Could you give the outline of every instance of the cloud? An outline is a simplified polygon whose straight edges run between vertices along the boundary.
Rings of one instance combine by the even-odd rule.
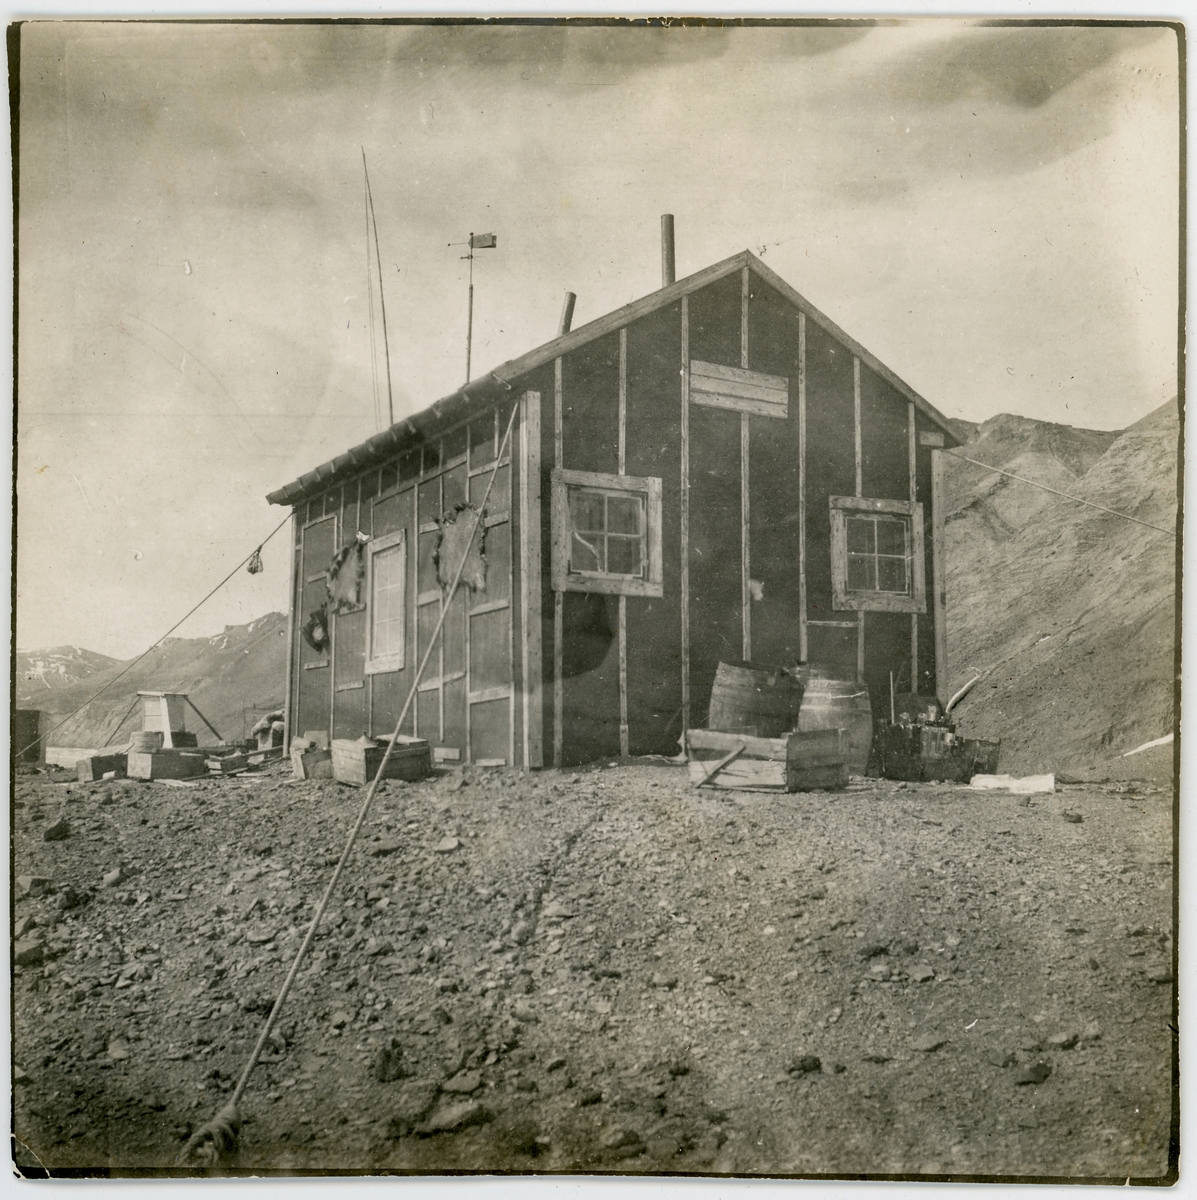
[[[867,39],[807,102],[820,134],[806,155],[807,177],[828,203],[906,204],[913,194],[952,181],[1026,175],[1110,136],[1127,110],[1138,110],[1145,81],[1143,64],[1157,57],[1152,48],[1171,30],[1080,25],[1040,27],[955,26],[949,34],[918,24]],[[809,124],[806,112],[796,110],[795,125]]]
[[[1017,27],[987,25],[973,28],[945,40],[919,44],[901,59],[879,72],[879,81],[894,101],[936,108],[969,99],[1021,109],[1039,109],[1066,88],[1115,58],[1169,32],[1158,27],[1136,28],[1073,25]]]

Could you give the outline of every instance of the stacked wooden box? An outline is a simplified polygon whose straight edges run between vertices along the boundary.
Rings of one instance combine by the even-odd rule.
[[[333,776],[339,782],[361,786],[373,781],[385,755],[387,743],[365,738],[357,740],[333,739],[331,746]],[[431,772],[430,742],[424,739],[399,734],[385,772],[382,778],[416,781],[427,777]]]
[[[208,768],[204,752],[194,751],[160,750],[151,753],[130,751],[127,757],[127,773],[129,778],[142,780],[185,779],[207,774]]]
[[[125,778],[127,773],[128,753],[122,753],[98,754],[77,760],[76,769],[78,782],[91,782],[100,780],[107,776],[111,778]]]
[[[732,732],[692,729],[687,734],[690,779],[694,785],[781,792],[842,789],[848,785],[848,747],[847,730],[827,729],[791,733],[775,738],[760,738]]]

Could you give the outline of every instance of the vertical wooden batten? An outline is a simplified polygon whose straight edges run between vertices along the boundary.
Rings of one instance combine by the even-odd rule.
[[[799,660],[806,663],[808,656],[806,553],[806,320],[805,313],[798,312],[798,423],[799,459],[798,531],[799,591]]]
[[[563,617],[564,595],[561,591],[554,591],[554,663],[553,668],[554,692],[553,764],[556,768],[561,766],[563,746],[563,701],[564,695],[563,666]],[[563,406],[562,359],[558,356],[554,361],[554,464],[557,469],[563,468]]]
[[[750,538],[749,413],[740,412],[741,584],[742,638],[742,659],[751,662],[751,635]],[[741,340],[740,367],[746,370],[748,366],[749,269],[745,267],[741,272]]]
[[[855,494],[858,498],[863,495],[863,466],[860,359],[853,356],[853,367]],[[863,681],[865,657],[865,613],[863,609],[857,613],[857,678]]]
[[[916,412],[913,402],[908,402],[908,453],[909,499],[913,507],[917,500],[917,441]],[[911,693],[919,693],[919,644],[918,613],[913,611],[910,615],[911,631]]]
[[[420,479],[418,471],[412,494],[412,550],[407,553],[410,558],[411,588],[413,601],[412,608],[412,633],[413,663],[422,662],[423,651],[420,645],[420,582],[419,575],[420,553]],[[417,693],[410,707],[413,735],[427,737],[428,735],[421,730],[419,716],[419,696]]]
[[[863,495],[862,415],[861,408],[861,393],[860,362],[858,358],[853,357],[854,419],[853,429],[854,437],[855,489],[855,494],[858,498]]]
[[[521,606],[521,633],[523,764],[529,769],[543,766],[542,594],[541,539],[541,450],[540,393],[528,391],[521,398],[519,461],[520,493],[519,497]]]
[[[369,677],[363,677],[364,690],[363,700],[364,714],[364,732],[369,734],[372,729],[373,711],[373,690]],[[370,520],[370,528],[368,528],[363,511],[362,493],[363,489],[363,477],[359,476],[357,482],[357,530],[369,537],[372,531],[372,512]],[[368,605],[365,617],[365,628],[363,632],[363,656],[370,637],[369,623],[371,619],[371,611]],[[285,735],[284,746],[289,747],[289,742]],[[363,552],[368,558],[369,550],[365,548]]]
[[[337,715],[336,708],[336,686],[339,637],[337,628],[338,619],[334,610],[326,620],[330,626],[331,640],[327,686],[329,690],[329,735],[331,739],[336,726]],[[338,500],[332,515],[333,523],[333,550],[335,555],[342,544],[344,536],[344,487],[336,488]]]
[[[443,743],[446,737],[445,718],[445,635],[443,626],[437,640],[438,685],[437,692],[438,716],[438,742]],[[438,513],[436,520],[440,520],[444,514],[444,473],[437,479]],[[438,604],[438,616],[447,609],[448,603],[442,587]],[[446,614],[444,619],[447,624],[450,616]]]
[[[627,642],[627,597],[621,593],[618,598],[619,681],[620,729],[620,756],[625,759],[630,756],[630,739],[628,715]],[[617,466],[619,475],[626,475],[627,376],[627,326],[619,330],[619,373]]]
[[[944,550],[943,477],[943,450],[931,449],[932,561],[933,606],[936,689],[938,696],[947,696],[948,660],[946,634],[946,594]]]
[[[681,298],[681,353],[680,472],[680,615],[681,639],[682,729],[683,743],[686,730],[690,729],[690,672],[689,649],[690,630],[689,597],[689,530],[690,508],[689,483],[689,397],[690,385],[689,312],[688,295]]]
[[[295,662],[299,653],[296,641],[296,614],[302,603],[301,586],[299,579],[299,540],[301,527],[297,512],[293,506],[291,520],[290,559],[291,598],[289,607],[286,638],[287,642],[287,657],[285,671],[284,746],[289,747],[294,733],[295,698],[293,692],[295,681]]]

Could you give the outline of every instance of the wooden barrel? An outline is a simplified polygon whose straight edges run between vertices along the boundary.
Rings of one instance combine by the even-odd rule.
[[[867,689],[863,683],[853,679],[836,678],[837,670],[812,665],[804,669],[805,683],[797,726],[799,731],[837,728],[846,729],[848,740],[848,768],[852,774],[863,775],[866,769],[872,744],[872,713]]]
[[[708,728],[714,730],[751,733],[760,737],[778,737],[794,729],[802,695],[801,684],[783,668],[759,665],[745,662],[730,663],[719,662],[710,700]]]

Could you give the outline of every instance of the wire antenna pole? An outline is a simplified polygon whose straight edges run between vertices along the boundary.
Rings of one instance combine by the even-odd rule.
[[[368,205],[373,228],[375,249],[378,272],[380,296],[380,308],[383,330],[384,353],[386,368],[389,425],[394,425],[393,399],[389,355],[389,343],[385,310],[385,297],[376,220],[365,155],[363,146],[362,153]]]
[[[368,323],[369,327],[371,354],[372,395],[376,432],[380,432],[383,428],[381,414],[377,365],[376,334],[373,298],[373,274],[370,251],[371,230],[368,178],[364,187],[365,246],[365,261],[367,277]]]

